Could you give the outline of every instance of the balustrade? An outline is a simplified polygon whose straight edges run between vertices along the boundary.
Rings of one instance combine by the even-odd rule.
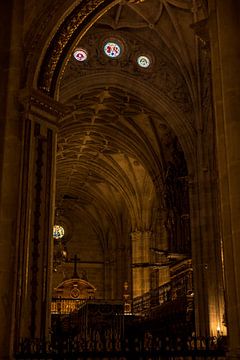
[[[161,305],[166,302],[175,300],[182,297],[186,297],[188,303],[192,304],[193,300],[192,272],[191,268],[178,275],[174,277],[171,281],[164,284],[159,287],[133,299],[133,313],[140,315],[146,315],[152,307]],[[188,308],[193,308],[189,304]]]

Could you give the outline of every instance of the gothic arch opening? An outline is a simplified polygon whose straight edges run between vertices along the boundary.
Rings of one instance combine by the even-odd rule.
[[[192,95],[183,70],[160,35],[160,29],[154,32],[149,24],[153,21],[157,27],[161,18],[167,17],[163,5],[156,2],[150,10],[149,4],[117,4],[102,16],[75,44],[67,56],[67,60],[56,83],[55,95],[65,108],[64,115],[58,122],[56,177],[56,221],[63,225],[68,221],[73,233],[63,245],[67,255],[60,260],[53,274],[53,288],[66,277],[71,277],[72,265],[71,259],[77,253],[79,273],[83,271],[96,289],[95,298],[107,301],[124,299],[124,284],[128,283],[130,310],[135,316],[157,313],[163,304],[172,301],[172,310],[178,303],[180,313],[185,310],[184,325],[190,335],[194,328],[193,303],[193,284],[191,258],[190,211],[189,198],[189,166],[191,177],[194,173],[193,158],[194,127],[193,118],[194,113]],[[175,318],[168,330],[182,332],[180,322]],[[140,55],[150,60],[146,67],[139,63]],[[144,297],[150,297],[141,309],[139,304]],[[109,40],[110,57],[106,50],[106,45]],[[120,48],[116,49],[110,45],[115,42]]]
[[[185,329],[189,335],[196,330],[199,335],[214,335],[220,326],[222,332],[223,300],[222,290],[212,280],[222,277],[217,270],[220,263],[220,247],[216,249],[216,240],[203,243],[203,235],[208,231],[212,239],[220,240],[213,214],[217,206],[215,193],[209,196],[206,184],[214,182],[215,163],[209,155],[214,150],[210,79],[209,79],[210,63],[205,41],[199,37],[194,25],[206,17],[204,1],[195,9],[192,2],[187,0],[145,1],[141,2],[129,1],[124,3],[96,2],[91,7],[81,4],[68,10],[52,31],[47,30],[41,40],[45,45],[39,58],[29,56],[29,75],[27,80],[35,89],[31,98],[32,107],[28,121],[38,114],[39,124],[26,124],[25,136],[34,137],[36,166],[34,191],[42,190],[42,173],[47,202],[51,205],[49,189],[55,190],[54,223],[65,228],[64,238],[53,242],[53,262],[50,293],[69,280],[72,287],[69,293],[80,294],[79,278],[95,287],[94,298],[99,301],[124,301],[129,315],[146,317],[157,330],[177,335]],[[39,242],[37,237],[33,242],[32,263],[38,258]],[[37,235],[41,220],[35,215],[31,232]],[[39,288],[38,268],[33,265],[34,271],[31,280]],[[48,119],[51,132],[40,121],[45,115]],[[38,299],[32,294],[31,306],[34,313]],[[39,214],[43,206],[39,201],[33,213]],[[45,250],[44,265],[49,264],[49,253]],[[32,318],[30,329],[36,329],[36,320]],[[163,316],[163,308],[170,315],[171,321]],[[46,274],[44,278],[44,290],[49,284]],[[39,332],[45,332],[47,320]],[[50,172],[54,185],[47,179]],[[48,234],[47,225],[41,236]],[[46,212],[46,217],[51,218],[51,211]],[[207,288],[202,289],[208,277]],[[143,321],[143,327],[150,323]],[[200,198],[200,193],[207,198]]]
[[[152,358],[152,348],[157,357],[173,357],[180,347],[187,356],[240,358],[240,325],[239,200],[240,165],[239,156],[239,65],[239,2],[215,0],[11,0],[0,2],[1,27],[4,32],[0,39],[0,100],[0,165],[1,169],[0,206],[1,235],[0,240],[0,283],[1,287],[0,318],[0,358],[52,358],[57,356],[99,358],[99,351],[106,350],[106,358],[137,358],[141,348],[145,352],[139,356]],[[169,333],[168,337],[153,337],[154,333]],[[137,340],[131,335],[140,334]],[[113,326],[109,332],[109,320]]]

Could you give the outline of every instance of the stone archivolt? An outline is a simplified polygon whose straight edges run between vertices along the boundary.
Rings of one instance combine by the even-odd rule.
[[[152,2],[150,7],[148,1],[138,4],[134,4],[130,2],[122,3],[114,6],[106,1],[95,0],[84,5],[79,3],[72,10],[61,24],[58,24],[58,30],[52,38],[48,40],[49,45],[45,52],[44,59],[38,77],[38,86],[44,91],[53,95],[56,90],[57,78],[59,74],[63,75],[65,67],[71,56],[69,50],[74,48],[82,36],[83,26],[84,22],[87,18],[89,23],[93,22],[93,15],[96,9],[100,9],[106,13],[95,26],[102,26],[107,27],[110,33],[112,29],[119,31],[122,28],[127,29],[129,39],[134,32],[138,31],[141,37],[150,43],[154,40],[155,44],[151,44],[151,47],[155,45],[157,49],[165,47],[169,55],[168,60],[173,57],[177,65],[177,70],[171,80],[176,79],[181,73],[185,82],[184,86],[174,83],[169,84],[178,88],[177,93],[172,94],[174,101],[181,103],[194,103],[194,90],[192,89],[195,85],[194,63],[195,59],[189,57],[195,53],[191,50],[194,45],[194,34],[192,30],[189,30],[190,25],[196,21],[194,17],[197,13],[198,20],[206,17],[206,11],[205,4],[200,1],[196,8],[188,1],[168,1]],[[31,56],[35,45],[41,43],[39,32],[36,32],[27,46],[28,62],[31,68]],[[48,10],[48,15],[52,13],[52,19],[57,11],[54,2]],[[160,78],[167,74],[170,81],[172,71],[168,72],[165,66],[165,71],[160,72]],[[166,27],[170,27],[172,30],[171,40],[166,37]],[[159,51],[154,50],[154,57],[159,59]],[[140,44],[135,39],[133,47]],[[46,35],[41,30],[42,38]],[[165,62],[163,62],[158,70],[162,68]],[[170,92],[171,86],[166,91]],[[57,24],[52,24],[53,28]],[[184,92],[184,97],[180,94]],[[178,20],[182,18],[183,22]],[[43,54],[38,56],[42,58]]]

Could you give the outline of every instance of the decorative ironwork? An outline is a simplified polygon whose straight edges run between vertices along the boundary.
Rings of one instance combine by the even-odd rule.
[[[225,339],[214,337],[183,337],[171,338],[167,337],[161,338],[154,336],[148,332],[144,334],[141,338],[133,336],[129,338],[119,338],[116,334],[112,333],[105,334],[102,338],[98,332],[93,332],[85,339],[77,339],[69,338],[60,342],[58,340],[52,341],[45,341],[38,339],[21,339],[18,350],[15,355],[16,359],[35,359],[39,358],[52,359],[59,359],[59,355],[64,356],[64,360],[71,356],[71,359],[98,359],[102,358],[107,359],[139,359],[143,358],[147,360],[153,359],[160,359],[160,356],[164,356],[166,359],[178,357],[193,359],[198,357],[218,359],[217,358],[225,359],[225,354],[226,350],[224,342]]]
[[[193,302],[193,287],[192,268],[186,270],[182,273],[178,275],[171,281],[153,290],[133,299],[132,311],[136,314],[143,314],[150,311],[153,306],[162,305],[163,303],[171,301],[181,297],[186,297],[189,304],[189,309],[194,307],[190,307],[190,302]]]
[[[79,298],[77,299],[53,298],[51,304],[51,313],[54,314],[62,314],[60,315],[66,314],[70,314],[71,312],[78,311],[81,306],[87,302],[87,299],[81,299]]]
[[[91,337],[95,338],[100,336],[105,338],[109,333],[114,334],[120,338],[124,333],[124,307],[122,302],[116,301],[111,301],[107,302],[103,300],[75,299],[53,299],[52,304],[52,314],[51,335],[51,339],[57,339],[60,341],[71,338],[75,340],[87,341]],[[94,332],[96,336],[92,336]]]

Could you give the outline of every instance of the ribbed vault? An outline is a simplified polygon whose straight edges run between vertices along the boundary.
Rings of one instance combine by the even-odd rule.
[[[181,157],[181,148],[176,137],[164,121],[159,118],[158,114],[150,109],[138,99],[119,89],[112,87],[96,88],[85,95],[69,98],[67,104],[69,113],[60,123],[60,130],[58,139],[57,194],[58,203],[62,206],[64,202],[75,199],[79,201],[83,208],[92,204],[103,209],[101,213],[106,215],[114,224],[114,213],[118,207],[126,206],[130,216],[132,228],[152,228],[153,210],[160,206],[164,206],[164,202],[161,198],[164,192],[164,179],[169,163],[175,164],[179,152]],[[186,175],[186,168],[182,168],[182,176]]]
[[[196,64],[197,54],[190,50],[194,45],[194,32],[191,28],[192,23],[203,16],[205,9],[203,3],[196,7],[195,2],[184,0],[179,1],[149,0],[142,3],[122,2],[113,7],[97,21],[85,35],[74,42],[67,54],[57,84],[56,96],[66,109],[65,116],[59,120],[59,128],[57,146],[56,208],[61,215],[63,222],[76,229],[73,242],[82,244],[88,240],[95,238],[93,248],[89,240],[89,249],[98,248],[102,251],[101,260],[113,258],[117,270],[123,276],[129,277],[123,269],[132,260],[116,260],[116,252],[125,250],[125,257],[131,249],[130,234],[138,231],[151,233],[150,247],[169,249],[176,252],[190,253],[189,208],[187,184],[189,172],[194,174],[195,123],[198,110],[198,95],[196,83]],[[118,38],[123,46],[122,56],[117,59],[108,58],[103,51],[104,41],[109,38]],[[84,48],[89,56],[85,62],[77,62],[72,55],[72,51],[78,47]],[[152,61],[148,69],[139,68],[136,61],[138,54],[147,54]],[[90,257],[88,253],[81,247],[82,256]]]

